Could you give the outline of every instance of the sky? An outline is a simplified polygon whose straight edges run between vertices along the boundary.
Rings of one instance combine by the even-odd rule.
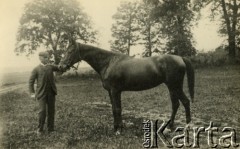
[[[31,69],[35,66],[39,64],[37,53],[27,58],[24,54],[20,56],[16,56],[14,52],[15,45],[16,41],[16,35],[19,25],[19,21],[24,9],[23,9],[25,4],[31,0],[0,0],[0,73],[15,71],[15,72],[22,71],[27,71]],[[117,8],[122,0],[78,0],[83,7],[85,11],[91,18],[95,28],[99,31],[99,41],[99,47],[109,50],[110,49],[109,40],[111,40],[111,26],[113,22],[112,15],[116,12]],[[211,22],[209,18],[208,19],[209,10],[205,9],[203,11],[203,15],[197,26],[195,27],[193,31],[197,49],[207,51],[212,50],[219,46],[224,40],[224,39],[219,36],[217,32],[218,28],[218,22]],[[43,48],[39,50],[44,50]]]

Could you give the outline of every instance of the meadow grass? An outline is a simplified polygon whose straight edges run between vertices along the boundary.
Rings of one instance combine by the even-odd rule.
[[[122,113],[125,126],[122,135],[116,136],[113,131],[113,120],[110,102],[107,92],[102,87],[101,81],[97,78],[73,78],[69,79],[60,79],[57,84],[58,90],[58,94],[56,104],[56,117],[55,121],[56,131],[50,134],[46,133],[38,137],[35,132],[37,124],[37,109],[38,111],[37,101],[30,99],[26,88],[21,89],[0,95],[0,114],[3,127],[3,131],[1,143],[4,148],[60,148],[110,148],[131,149],[142,148],[143,138],[142,122],[147,119],[154,120],[168,120],[171,110],[171,105],[167,88],[163,84],[155,88],[149,90],[138,92],[124,92],[122,95],[122,105],[123,109]],[[237,138],[239,143],[240,129],[240,108],[240,66],[223,66],[225,67],[207,68],[196,69],[195,97],[195,101],[191,106],[193,124],[197,126],[208,126],[210,121],[213,121],[215,125],[221,128],[227,126],[235,128],[237,132]],[[185,127],[185,112],[183,106],[181,105],[176,117],[176,125]],[[202,139],[201,148],[209,148],[204,144],[208,143]],[[184,89],[189,96],[185,80]],[[163,144],[159,143],[159,147],[163,148]]]

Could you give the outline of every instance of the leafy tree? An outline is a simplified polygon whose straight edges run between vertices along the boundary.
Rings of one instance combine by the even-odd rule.
[[[201,1],[195,1],[196,5],[197,3],[199,7],[205,7],[209,5],[210,5],[212,13],[210,17],[214,20],[216,16],[220,16],[221,18],[221,23],[219,33],[220,33],[225,36],[226,35],[228,39],[228,54],[231,58],[235,58],[236,57],[237,49],[237,45],[239,45],[240,33],[240,15],[239,11],[240,7],[240,1],[238,0],[205,0]]]
[[[155,50],[160,44],[160,40],[159,42],[160,36],[160,24],[152,18],[152,12],[155,7],[154,3],[148,0],[142,0],[139,6],[138,7],[137,19],[139,22],[142,44],[143,44],[145,48],[143,55],[144,56],[152,56],[152,53],[156,51]]]
[[[128,55],[130,54],[130,50],[131,46],[136,45],[136,43],[139,39],[139,36],[137,32],[139,29],[136,18],[138,2],[128,2],[124,1],[126,2],[121,2],[121,3],[117,10],[116,14],[113,15],[113,20],[114,18],[115,22],[112,26],[111,31],[112,29],[112,37],[115,39],[110,41],[111,46],[111,50],[116,51],[120,51],[118,52],[124,53]]]
[[[192,4],[190,0],[163,0],[161,1],[154,1],[154,2],[156,6],[153,12],[153,15],[155,19],[161,23],[161,32],[166,40],[167,38],[166,49],[165,47],[166,52],[183,56],[188,56],[196,54],[196,50],[193,45],[194,42],[191,30],[191,28],[194,22],[197,18],[195,14],[194,10],[191,4]]]
[[[23,53],[27,53],[27,56],[34,53],[38,47],[43,46],[52,51],[54,58],[55,63],[58,64],[63,53],[64,48],[67,44],[70,39],[80,40],[85,43],[90,42],[95,42],[96,31],[93,30],[90,20],[86,13],[83,12],[82,8],[79,7],[79,3],[75,0],[33,0],[25,5],[24,12],[20,20],[20,25],[18,31],[17,37],[17,41],[15,51],[18,54]]]
[[[236,44],[237,34],[239,37],[239,30],[236,30],[237,26],[238,25],[240,25],[240,24],[238,24],[237,25],[240,13],[238,13],[238,9],[240,8],[240,2],[236,0],[234,0],[226,2],[225,0],[221,0],[221,4],[223,13],[222,27],[221,25],[220,33],[229,35],[228,36],[228,40],[229,56],[231,57],[235,57],[236,55],[236,49],[237,51]],[[218,1],[213,1],[216,2]],[[218,2],[219,4],[219,1]]]

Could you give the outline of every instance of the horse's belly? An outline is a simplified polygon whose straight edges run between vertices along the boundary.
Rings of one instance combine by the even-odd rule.
[[[138,75],[134,74],[136,75],[130,75],[125,77],[123,83],[123,90],[134,91],[139,91],[149,89],[157,86],[162,83],[163,83],[164,79],[158,74],[150,74],[144,75],[140,74]]]
[[[150,89],[157,86],[163,82],[158,81],[160,82],[151,82],[153,83],[148,82],[144,83],[140,82],[141,83],[136,83],[129,85],[131,84],[127,84],[123,89],[123,90],[128,91],[138,91]]]

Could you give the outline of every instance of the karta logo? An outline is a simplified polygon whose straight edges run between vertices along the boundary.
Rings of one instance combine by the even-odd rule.
[[[164,131],[170,122],[169,120],[166,124],[165,121],[158,127],[158,119],[154,122],[149,120],[147,120],[143,122],[144,140],[143,147],[146,148],[158,148],[158,142],[163,143],[163,145],[169,148],[173,148],[173,147],[177,148],[188,147],[196,148],[200,148],[199,137],[200,139],[200,133],[202,134],[204,133],[207,138],[206,137],[206,141],[207,142],[202,145],[207,144],[210,148],[215,148],[219,146],[226,148],[233,147],[238,147],[239,145],[236,141],[236,132],[234,128],[230,127],[224,127],[220,132],[218,127],[214,127],[212,122],[210,122],[208,127],[207,128],[203,127],[194,127],[190,128],[189,124],[184,127],[177,127],[174,132],[170,132],[168,133],[172,133],[173,137],[168,137],[171,135],[164,133]],[[216,132],[219,136],[218,139],[213,139],[215,134],[216,137]],[[190,132],[192,132],[191,138],[192,138],[190,142]]]

